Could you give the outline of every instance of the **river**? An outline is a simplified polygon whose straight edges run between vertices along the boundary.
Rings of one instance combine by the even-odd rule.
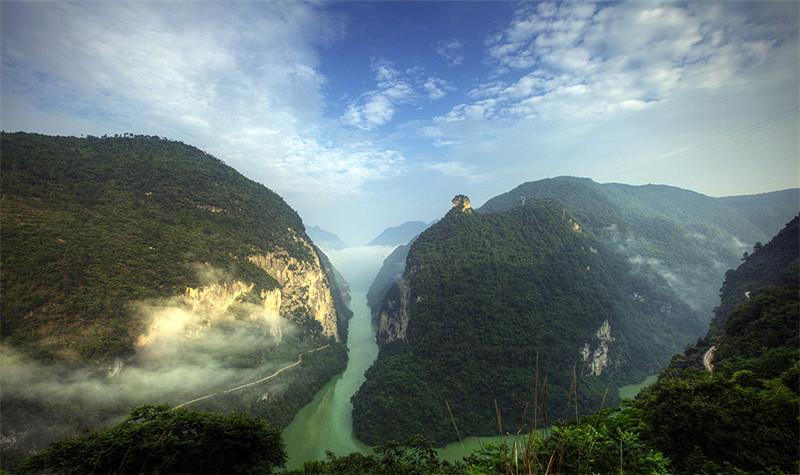
[[[348,339],[349,359],[347,368],[341,375],[335,378],[319,391],[312,402],[302,409],[283,433],[288,456],[287,469],[293,469],[308,461],[325,459],[327,449],[341,456],[356,451],[369,453],[370,448],[356,439],[353,434],[351,417],[352,409],[350,398],[364,381],[364,373],[376,358],[378,353],[374,330],[366,302],[366,291],[353,292],[350,307],[354,314],[350,321]]]
[[[338,455],[345,455],[355,451],[370,453],[370,447],[360,442],[354,435],[352,429],[352,407],[350,399],[365,379],[364,374],[377,357],[378,349],[375,339],[376,330],[373,326],[370,310],[366,302],[366,292],[384,260],[394,248],[379,246],[364,246],[335,250],[325,250],[332,263],[350,284],[352,300],[349,305],[354,314],[349,323],[348,340],[348,364],[346,370],[321,389],[310,404],[300,410],[283,434],[288,456],[287,469],[297,468],[307,461],[325,459],[328,450]]]
[[[357,451],[367,454],[371,452],[371,448],[357,439],[352,430],[352,406],[350,400],[365,379],[364,373],[377,357],[378,349],[375,339],[376,330],[372,322],[370,310],[366,302],[366,291],[383,260],[392,249],[373,247],[349,248],[342,251],[326,251],[332,262],[350,283],[352,300],[349,305],[354,314],[349,323],[348,344],[349,359],[346,370],[321,389],[310,404],[301,409],[283,433],[288,459],[286,468],[292,470],[309,461],[326,459],[326,450],[342,456]],[[499,442],[499,437],[471,437],[464,440],[464,448],[457,442],[436,451],[442,460],[460,460],[467,453],[479,448],[481,444]],[[632,397],[643,386],[653,382],[649,379],[640,384],[622,388],[620,397]]]

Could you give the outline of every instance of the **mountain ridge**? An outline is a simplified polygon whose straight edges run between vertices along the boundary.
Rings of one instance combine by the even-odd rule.
[[[495,397],[504,418],[515,414],[514,394],[523,395],[534,367],[548,373],[548,400],[553,401],[551,418],[564,409],[575,367],[580,386],[579,406],[584,409],[600,406],[606,384],[622,384],[656,371],[684,341],[703,330],[697,315],[667,290],[628,277],[627,264],[584,228],[554,199],[535,199],[499,213],[467,213],[456,207],[417,238],[410,248],[402,278],[390,288],[376,315],[381,354],[367,373],[367,380],[353,398],[355,433],[367,443],[381,442],[385,433],[401,438],[418,432],[440,443],[455,440],[452,425],[442,401],[448,400],[462,435],[487,435],[496,430],[496,415],[491,406]],[[658,342],[647,336],[660,334]]]
[[[408,221],[397,226],[387,228],[366,245],[369,246],[394,246],[406,244],[417,235],[426,229],[430,225],[420,221]]]
[[[2,393],[2,449],[10,441],[22,450],[33,450],[57,435],[76,432],[107,423],[134,405],[156,401],[176,404],[260,378],[296,360],[299,353],[324,346],[301,363],[256,388],[198,402],[193,406],[217,412],[240,411],[257,415],[280,427],[287,425],[297,411],[346,364],[346,327],[350,315],[330,262],[308,237],[300,217],[280,196],[195,147],[155,137],[139,136],[78,138],[2,132],[2,175],[0,297],[3,309],[0,354],[4,370]]]

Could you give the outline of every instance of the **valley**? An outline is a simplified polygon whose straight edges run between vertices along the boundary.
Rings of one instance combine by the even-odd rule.
[[[357,451],[367,454],[371,451],[369,447],[358,440],[352,430],[352,408],[350,399],[364,380],[364,373],[378,355],[378,349],[375,339],[375,333],[363,290],[353,290],[350,307],[354,314],[350,322],[348,344],[348,365],[346,370],[336,377],[318,392],[313,401],[300,410],[283,433],[287,448],[288,459],[287,468],[294,469],[309,461],[325,459],[326,450],[342,456]]]
[[[672,186],[600,184],[584,178],[563,177],[526,183],[473,209],[467,195],[455,195],[450,210],[429,224],[416,220],[386,230],[368,245],[354,247],[322,228],[307,225],[279,196],[194,147],[153,137],[76,138],[3,133],[2,263],[2,447],[4,464],[16,464],[37,450],[30,463],[58,457],[44,446],[88,438],[92,427],[122,431],[132,423],[126,412],[160,418],[236,413],[251,417],[285,445],[271,462],[293,470],[362,463],[366,471],[446,471],[448,466],[504,466],[502,443],[516,439],[521,451],[561,451],[559,440],[577,433],[604,439],[616,451],[617,426],[627,435],[619,441],[641,468],[690,467],[697,456],[717,468],[733,455],[698,436],[699,455],[671,445],[660,433],[644,431],[636,420],[647,417],[651,428],[664,423],[654,408],[669,412],[672,390],[717,391],[723,397],[756,401],[747,410],[777,424],[783,432],[756,435],[778,448],[792,436],[787,419],[773,410],[795,406],[793,332],[787,325],[797,313],[791,289],[796,286],[798,190],[722,200]],[[767,233],[794,216],[775,238]],[[775,467],[785,469],[792,460],[778,456]],[[737,467],[756,467],[735,456]],[[594,416],[592,430],[581,424]]]
[[[537,1],[461,0],[21,1],[0,1],[0,475],[111,473],[162,474],[427,475],[800,473],[800,11],[797,0]]]

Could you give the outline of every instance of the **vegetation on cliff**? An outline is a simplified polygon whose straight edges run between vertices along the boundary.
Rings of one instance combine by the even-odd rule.
[[[2,305],[0,360],[4,366],[2,443],[4,465],[21,451],[39,449],[45,441],[115,421],[133,405],[167,401],[173,404],[256,380],[297,359],[300,353],[332,343],[327,349],[310,355],[302,364],[261,386],[204,401],[204,408],[218,411],[239,410],[265,417],[276,427],[284,427],[313,394],[346,366],[347,354],[343,342],[350,313],[338,288],[332,265],[307,237],[300,217],[275,193],[245,177],[205,152],[178,142],[149,136],[59,137],[22,133],[2,133],[2,175],[0,298]],[[311,312],[322,307],[325,322]]]
[[[796,473],[800,467],[797,445],[800,435],[798,428],[800,409],[800,333],[797,326],[800,315],[800,236],[797,216],[767,245],[759,246],[737,269],[726,274],[715,322],[707,336],[674,357],[670,365],[661,374],[657,383],[645,391],[631,406],[629,412],[641,418],[641,436],[668,456],[677,470],[709,472],[741,470],[748,472],[773,470]],[[713,349],[713,373],[703,369],[702,356]]]
[[[445,473],[797,473],[800,468],[798,418],[800,411],[800,337],[797,324],[800,313],[800,237],[797,216],[768,245],[759,245],[737,269],[726,273],[716,317],[719,325],[680,355],[675,355],[656,383],[618,408],[606,409],[559,424],[543,436],[532,430],[542,423],[543,401],[551,400],[539,379],[533,389],[534,404],[520,399],[516,418],[498,418],[497,433],[506,434],[505,443],[488,445],[453,464],[440,461],[425,440],[415,436],[405,445],[389,444],[374,455],[351,454],[305,464],[297,473],[407,473],[412,472]],[[713,348],[713,373],[704,368],[702,357]],[[743,287],[750,298],[739,299]]]
[[[798,211],[797,190],[764,195],[724,198],[714,198],[684,189],[661,185],[634,186],[614,183],[599,184],[587,178],[561,177],[525,183],[488,201],[478,210],[482,212],[495,212],[509,209],[531,198],[550,198],[558,200],[586,228],[610,247],[631,261],[642,275],[661,274],[683,300],[698,310],[703,318],[709,318],[718,302],[719,277],[725,270],[736,266],[743,252],[758,241],[764,242],[776,233]]]
[[[3,342],[25,350],[38,358],[64,358],[90,360],[132,352],[134,340],[143,331],[143,322],[138,320],[129,302],[150,298],[173,296],[205,283],[196,266],[205,263],[222,271],[229,281],[240,280],[256,284],[252,295],[279,287],[278,282],[246,257],[283,250],[300,261],[314,259],[309,248],[301,243],[306,237],[301,219],[279,196],[198,149],[176,142],[146,136],[94,138],[57,137],[20,133],[2,133],[2,334]],[[313,332],[314,320],[298,321]]]
[[[419,236],[410,249],[403,278],[407,285],[407,329],[404,334],[389,335],[363,386],[354,397],[353,425],[358,437],[370,444],[421,434],[439,444],[456,439],[445,402],[449,405],[462,435],[487,435],[497,431],[496,403],[503,418],[514,415],[537,369],[547,376],[546,420],[551,422],[564,417],[573,381],[578,381],[577,404],[582,412],[599,408],[608,387],[633,381],[657,371],[683,343],[703,329],[697,316],[664,286],[655,286],[645,279],[634,279],[627,263],[584,229],[555,201],[530,199],[523,205],[498,213],[466,213],[454,208],[440,221]],[[606,398],[606,406],[617,404],[613,388]],[[386,298],[405,290],[396,288]]]

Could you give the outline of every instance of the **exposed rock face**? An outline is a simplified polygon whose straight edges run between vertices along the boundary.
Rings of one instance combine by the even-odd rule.
[[[452,206],[453,208],[463,212],[471,213],[472,211],[469,198],[465,195],[456,195],[452,200]]]
[[[331,288],[316,251],[303,239],[295,238],[297,242],[308,248],[311,259],[302,260],[292,257],[284,250],[271,253],[247,256],[249,260],[264,270],[279,283],[280,288],[261,291],[258,297],[250,295],[254,290],[254,284],[235,280],[229,283],[217,283],[196,288],[189,287],[178,298],[185,306],[186,316],[180,319],[159,317],[153,319],[145,334],[141,335],[136,342],[137,347],[145,345],[157,336],[167,333],[180,333],[190,339],[219,320],[225,318],[232,306],[242,304],[236,307],[239,314],[244,311],[248,318],[255,320],[265,320],[272,324],[274,340],[278,341],[282,338],[281,325],[275,320],[280,317],[307,316],[321,323],[323,336],[333,336],[338,342],[342,339],[338,329],[338,319]],[[251,303],[241,304],[246,300]]]
[[[599,342],[593,353],[591,350],[590,343],[586,343],[580,352],[582,356],[583,361],[586,365],[587,374],[593,376],[600,376],[605,368],[608,366],[609,358],[609,344],[615,340],[611,335],[611,327],[607,318],[597,331],[596,336]]]
[[[304,313],[311,316],[322,325],[324,335],[336,337],[337,342],[341,340],[337,326],[337,317],[330,285],[321,265],[319,258],[314,250],[305,240],[296,238],[297,242],[307,247],[313,259],[309,261],[302,261],[290,256],[287,252],[282,250],[274,253],[260,254],[248,256],[249,260],[264,270],[281,285],[280,296],[277,300],[279,304],[279,313],[283,316],[288,316]]]
[[[377,321],[379,326],[377,334],[378,343],[382,345],[397,340],[401,340],[406,341],[406,332],[409,320],[409,307],[411,290],[408,282],[404,277],[400,277],[388,290],[384,301],[375,314],[373,315],[373,319]]]
[[[185,338],[194,338],[201,335],[203,331],[221,321],[231,318],[229,311],[235,308],[240,312],[244,311],[250,320],[262,320],[268,322],[272,329],[272,337],[278,343],[282,337],[281,325],[278,320],[281,302],[281,289],[261,292],[260,298],[261,304],[244,303],[245,298],[253,291],[254,284],[236,280],[230,283],[218,283],[196,288],[190,287],[175,301],[168,301],[162,305],[148,306],[142,305],[143,312],[150,315],[151,320],[145,333],[138,337],[135,346],[140,347],[147,345],[157,338],[172,335],[180,335]],[[120,370],[111,368],[108,376],[116,375]]]
[[[250,293],[255,285],[238,281],[234,281],[230,284],[225,283],[195,288],[188,287],[185,293],[181,295],[181,299],[192,307],[192,310],[195,311],[202,307],[217,313],[224,313],[234,303],[240,300],[246,294]]]

